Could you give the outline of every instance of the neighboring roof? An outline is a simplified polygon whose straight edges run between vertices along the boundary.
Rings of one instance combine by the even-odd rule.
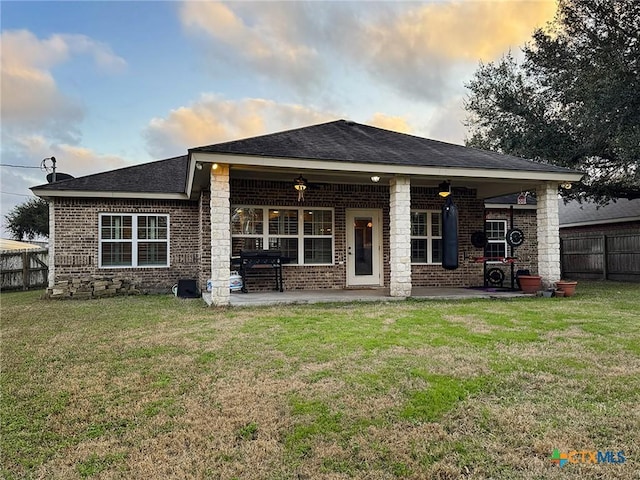
[[[42,246],[9,239],[0,239],[0,251],[14,251],[23,250],[42,249]]]
[[[580,203],[576,200],[572,200],[565,204],[564,200],[559,199],[559,219],[560,227],[568,227],[636,221],[640,221],[640,199],[629,200],[625,199],[618,199],[609,203],[605,206],[599,206],[595,203],[585,202]]]
[[[521,158],[438,141],[382,129],[345,120],[331,122],[239,140],[190,149],[190,153],[196,152],[304,159],[340,161],[356,163],[411,166],[472,168],[548,172],[575,172],[561,167],[539,163]]]
[[[186,155],[168,159],[156,161],[119,169],[32,187],[32,189],[36,194],[40,191],[88,191],[111,192],[160,193],[184,193],[186,182],[188,166],[188,157]]]
[[[488,208],[502,208],[513,205],[515,207],[534,207],[538,204],[535,196],[529,193],[526,196],[526,205],[518,205],[518,198],[520,194],[512,194],[499,196],[485,199],[485,206]]]

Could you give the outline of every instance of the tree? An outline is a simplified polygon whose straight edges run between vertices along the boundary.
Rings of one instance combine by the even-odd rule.
[[[523,47],[524,59],[518,63],[510,53],[495,63],[481,64],[472,79],[466,86],[470,91],[464,105],[469,114],[467,125],[470,129],[467,145],[520,156],[543,162],[584,171],[586,176],[568,195],[589,197],[601,203],[611,198],[640,198],[640,4],[633,0],[560,0],[555,19],[544,28],[535,30],[531,42]]]
[[[25,236],[31,241],[37,236],[43,236],[48,237],[49,233],[49,212],[48,203],[44,200],[40,198],[32,198],[27,201],[14,207],[5,217],[7,221],[7,228],[16,240],[23,240]]]

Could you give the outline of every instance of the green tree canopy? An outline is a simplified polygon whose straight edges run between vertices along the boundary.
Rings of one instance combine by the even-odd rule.
[[[14,239],[19,240],[27,239],[32,240],[37,236],[49,237],[49,214],[48,203],[44,200],[40,198],[32,198],[27,201],[14,207],[5,217],[7,221],[7,228],[11,233]]]
[[[510,53],[495,63],[481,64],[467,87],[471,91],[464,104],[468,114],[467,125],[470,129],[467,145],[502,152],[583,171],[587,174],[569,195],[583,195],[602,202],[612,198],[640,198],[640,77],[639,73],[640,45],[640,2],[633,0],[560,0],[555,18],[543,29],[536,30],[530,43],[523,47],[524,59],[519,62]]]

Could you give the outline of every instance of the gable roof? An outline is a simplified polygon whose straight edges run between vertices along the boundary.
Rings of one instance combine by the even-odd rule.
[[[146,163],[90,175],[32,187],[32,191],[36,194],[41,191],[61,191],[78,192],[82,191],[109,192],[119,192],[184,194],[188,168],[188,155]]]
[[[552,165],[539,163],[521,158],[438,141],[382,129],[345,120],[339,120],[331,122],[249,138],[189,149],[190,153],[208,153],[301,159],[325,160],[354,163],[428,167],[450,167],[566,173],[575,171]]]
[[[584,201],[581,203],[576,200],[572,200],[566,203],[561,199],[559,202],[559,222],[561,227],[581,226],[612,223],[616,223],[634,221],[640,221],[640,199],[629,200],[625,199],[618,199],[609,203],[604,206],[598,206],[598,204]]]

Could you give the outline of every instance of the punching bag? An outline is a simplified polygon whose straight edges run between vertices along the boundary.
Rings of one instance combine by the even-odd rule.
[[[442,265],[444,269],[453,270],[458,268],[458,215],[457,208],[450,197],[448,196],[442,209]]]

